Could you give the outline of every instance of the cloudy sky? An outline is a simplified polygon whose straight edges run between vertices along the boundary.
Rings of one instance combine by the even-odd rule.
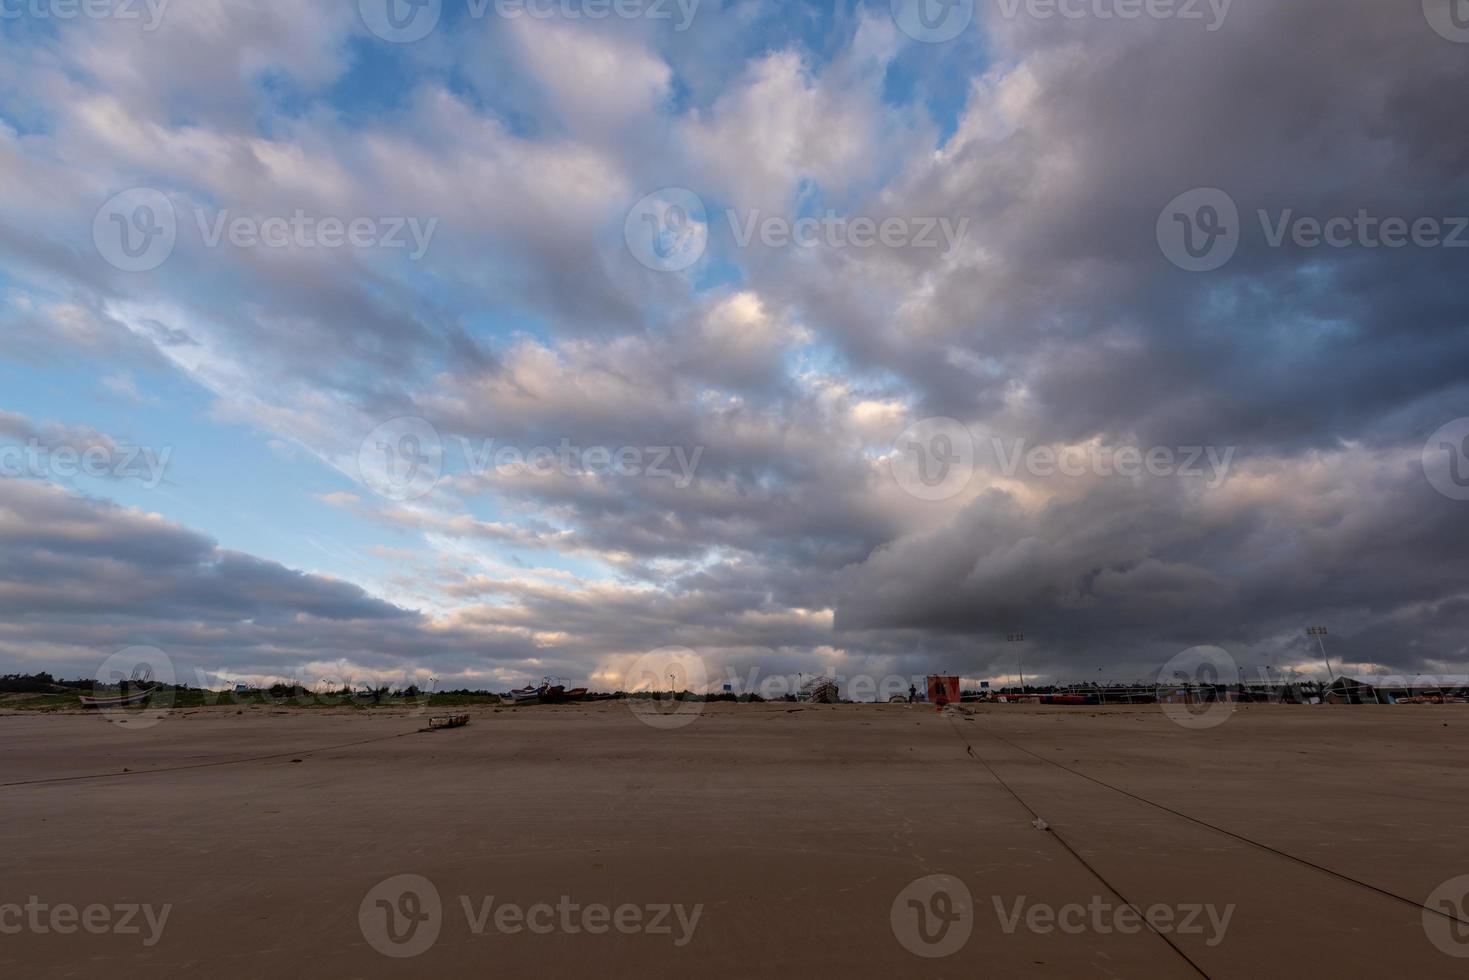
[[[0,18],[0,668],[86,676],[121,648],[154,645],[189,679],[437,676],[439,686],[505,688],[548,675],[615,689],[638,657],[669,646],[696,650],[716,682],[795,673],[905,675],[937,668],[1004,683],[1023,649],[1027,676],[1065,681],[1147,677],[1189,647],[1221,646],[1248,671],[1267,665],[1325,673],[1305,626],[1327,625],[1329,653],[1352,671],[1469,671],[1469,276],[1469,132],[1462,123],[1469,35],[1446,0],[1235,0],[1231,3],[714,0],[319,0],[130,0],[89,8],[32,0]]]

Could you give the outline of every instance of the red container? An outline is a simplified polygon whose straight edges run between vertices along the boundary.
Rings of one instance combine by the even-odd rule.
[[[927,679],[927,696],[929,702],[941,707],[945,704],[960,702],[960,680],[958,676],[950,676],[930,675]]]

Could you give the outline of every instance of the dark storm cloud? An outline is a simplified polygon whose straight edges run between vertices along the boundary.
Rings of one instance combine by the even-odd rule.
[[[151,515],[84,498],[38,482],[0,478],[0,609],[6,622],[0,642],[12,665],[33,665],[38,654],[48,669],[83,674],[116,650],[136,643],[158,646],[180,667],[290,673],[304,664],[340,659],[385,670],[407,670],[427,655],[443,668],[484,669],[498,658],[519,659],[532,649],[527,642],[495,641],[457,629],[433,629],[422,614],[373,598],[354,584],[294,570],[255,557],[218,548],[209,538]]]
[[[1285,470],[1238,473],[1236,486],[1211,499],[1175,477],[1137,483],[1113,480],[1078,498],[1027,511],[1000,490],[981,495],[944,529],[890,543],[844,576],[836,629],[905,629],[990,637],[1020,629],[1055,652],[1113,657],[1163,641],[1176,649],[1206,643],[1239,649],[1294,635],[1315,620],[1333,620],[1362,662],[1392,663],[1397,669],[1416,669],[1469,656],[1462,634],[1462,581],[1444,571],[1463,561],[1469,530],[1460,502],[1442,498],[1430,488],[1413,458],[1344,461],[1313,473]]]

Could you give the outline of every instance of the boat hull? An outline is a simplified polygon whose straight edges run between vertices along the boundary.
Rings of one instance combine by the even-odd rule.
[[[103,708],[122,707],[145,704],[153,695],[156,689],[151,689],[131,695],[110,697],[79,696],[82,708]]]

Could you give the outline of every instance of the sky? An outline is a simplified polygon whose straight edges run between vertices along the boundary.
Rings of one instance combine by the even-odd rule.
[[[1365,0],[764,2],[757,0],[119,0],[91,5],[25,0],[0,17],[0,670],[90,676],[121,649],[153,647],[189,682],[434,678],[437,687],[505,689],[550,676],[601,689],[632,688],[647,657],[697,657],[710,687],[813,673],[893,679],[942,670],[973,682],[1151,680],[1193,650],[1219,648],[1246,673],[1325,675],[1311,626],[1323,626],[1335,671],[1454,675],[1469,671],[1469,300],[1469,136],[1462,113],[1469,33],[1446,0],[1392,5]]]

